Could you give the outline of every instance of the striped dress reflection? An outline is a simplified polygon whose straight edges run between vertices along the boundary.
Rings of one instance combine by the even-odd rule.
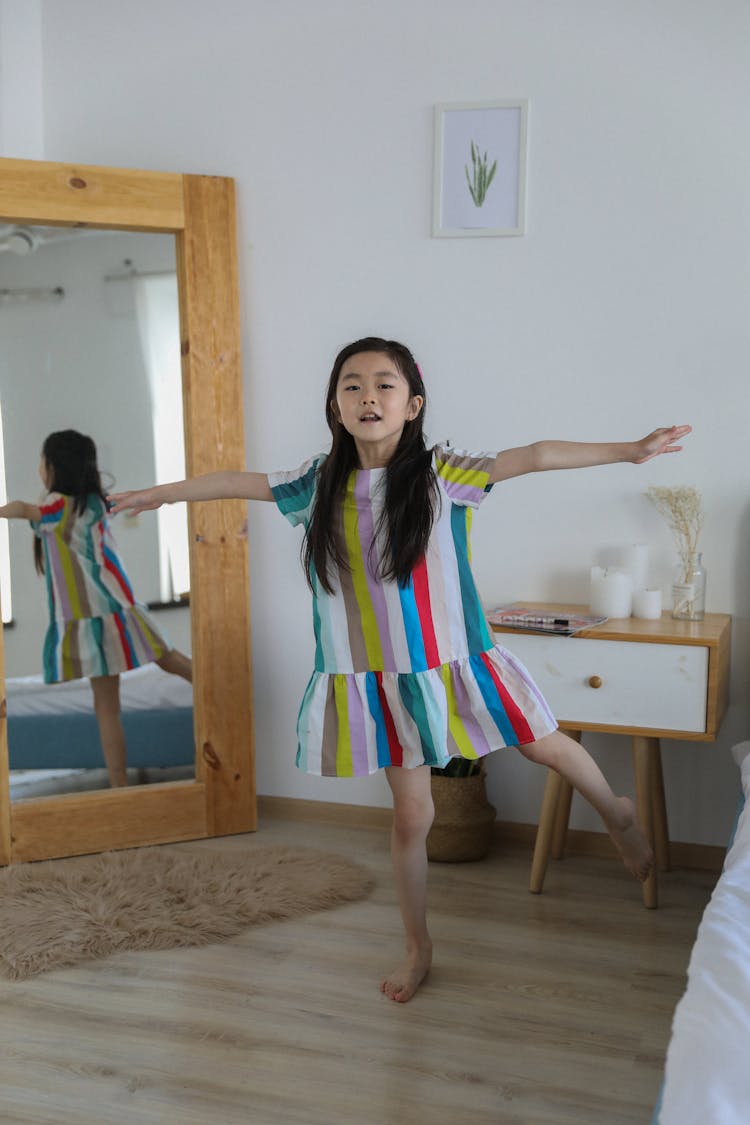
[[[350,475],[340,512],[338,532],[349,568],[334,568],[332,596],[324,591],[313,573],[313,624],[315,639],[315,666],[299,711],[297,765],[307,773],[330,776],[364,776],[387,766],[444,766],[451,757],[477,758],[501,747],[534,742],[557,727],[545,700],[522,664],[503,648],[493,643],[470,568],[471,517],[488,493],[494,454],[472,453],[436,445],[432,458],[441,496],[427,551],[405,585],[380,578],[380,544],[375,534],[384,503],[386,469],[356,470]],[[317,470],[326,455],[319,455],[293,471],[268,476],[278,508],[293,525],[308,525],[314,501]]]
[[[83,513],[76,512],[74,497],[52,492],[40,506],[41,518],[31,524],[42,543],[50,619],[44,643],[43,672],[45,682],[51,683],[98,676],[118,674],[161,658],[172,647],[145,607],[137,602],[111,532],[104,503],[98,495],[90,495]]]

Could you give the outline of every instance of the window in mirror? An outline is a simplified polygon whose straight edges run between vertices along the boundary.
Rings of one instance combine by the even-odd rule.
[[[126,272],[109,275],[105,280],[111,283],[124,282],[132,287],[136,316],[151,404],[154,450],[155,484],[184,478],[185,466],[178,295],[176,273],[172,271],[138,271],[130,258],[123,262]],[[156,513],[159,559],[159,598],[164,603],[183,600],[189,595],[189,575],[187,507],[184,503],[161,507]]]

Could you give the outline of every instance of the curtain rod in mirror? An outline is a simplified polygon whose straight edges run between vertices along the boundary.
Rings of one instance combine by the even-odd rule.
[[[175,277],[175,270],[164,270],[140,271],[136,269],[132,269],[125,272],[113,274],[105,275],[102,281],[109,282],[121,282],[139,278],[160,277]]]
[[[4,304],[19,303],[27,303],[37,301],[58,301],[65,297],[65,289],[61,286],[46,288],[24,288],[14,289],[6,288],[0,289],[0,303]]]

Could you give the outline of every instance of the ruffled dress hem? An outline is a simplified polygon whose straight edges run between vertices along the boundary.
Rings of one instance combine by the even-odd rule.
[[[53,620],[47,630],[43,650],[44,683],[56,683],[79,679],[119,674],[158,660],[170,650],[171,646],[147,609],[136,603],[105,616],[83,618],[66,621]]]
[[[520,660],[498,644],[485,650],[420,672],[405,673],[373,671],[349,673],[313,672],[305,692],[299,714],[297,765],[304,773],[320,776],[355,777],[368,776],[388,766],[411,768],[426,765],[443,768],[452,757],[479,759],[500,748],[532,743],[557,729],[557,723],[538,688]]]

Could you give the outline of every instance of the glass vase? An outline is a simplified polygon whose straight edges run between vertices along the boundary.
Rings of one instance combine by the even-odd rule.
[[[705,603],[706,573],[702,559],[702,554],[698,552],[695,562],[686,568],[681,562],[675,566],[672,589],[672,618],[699,621],[704,619]]]

